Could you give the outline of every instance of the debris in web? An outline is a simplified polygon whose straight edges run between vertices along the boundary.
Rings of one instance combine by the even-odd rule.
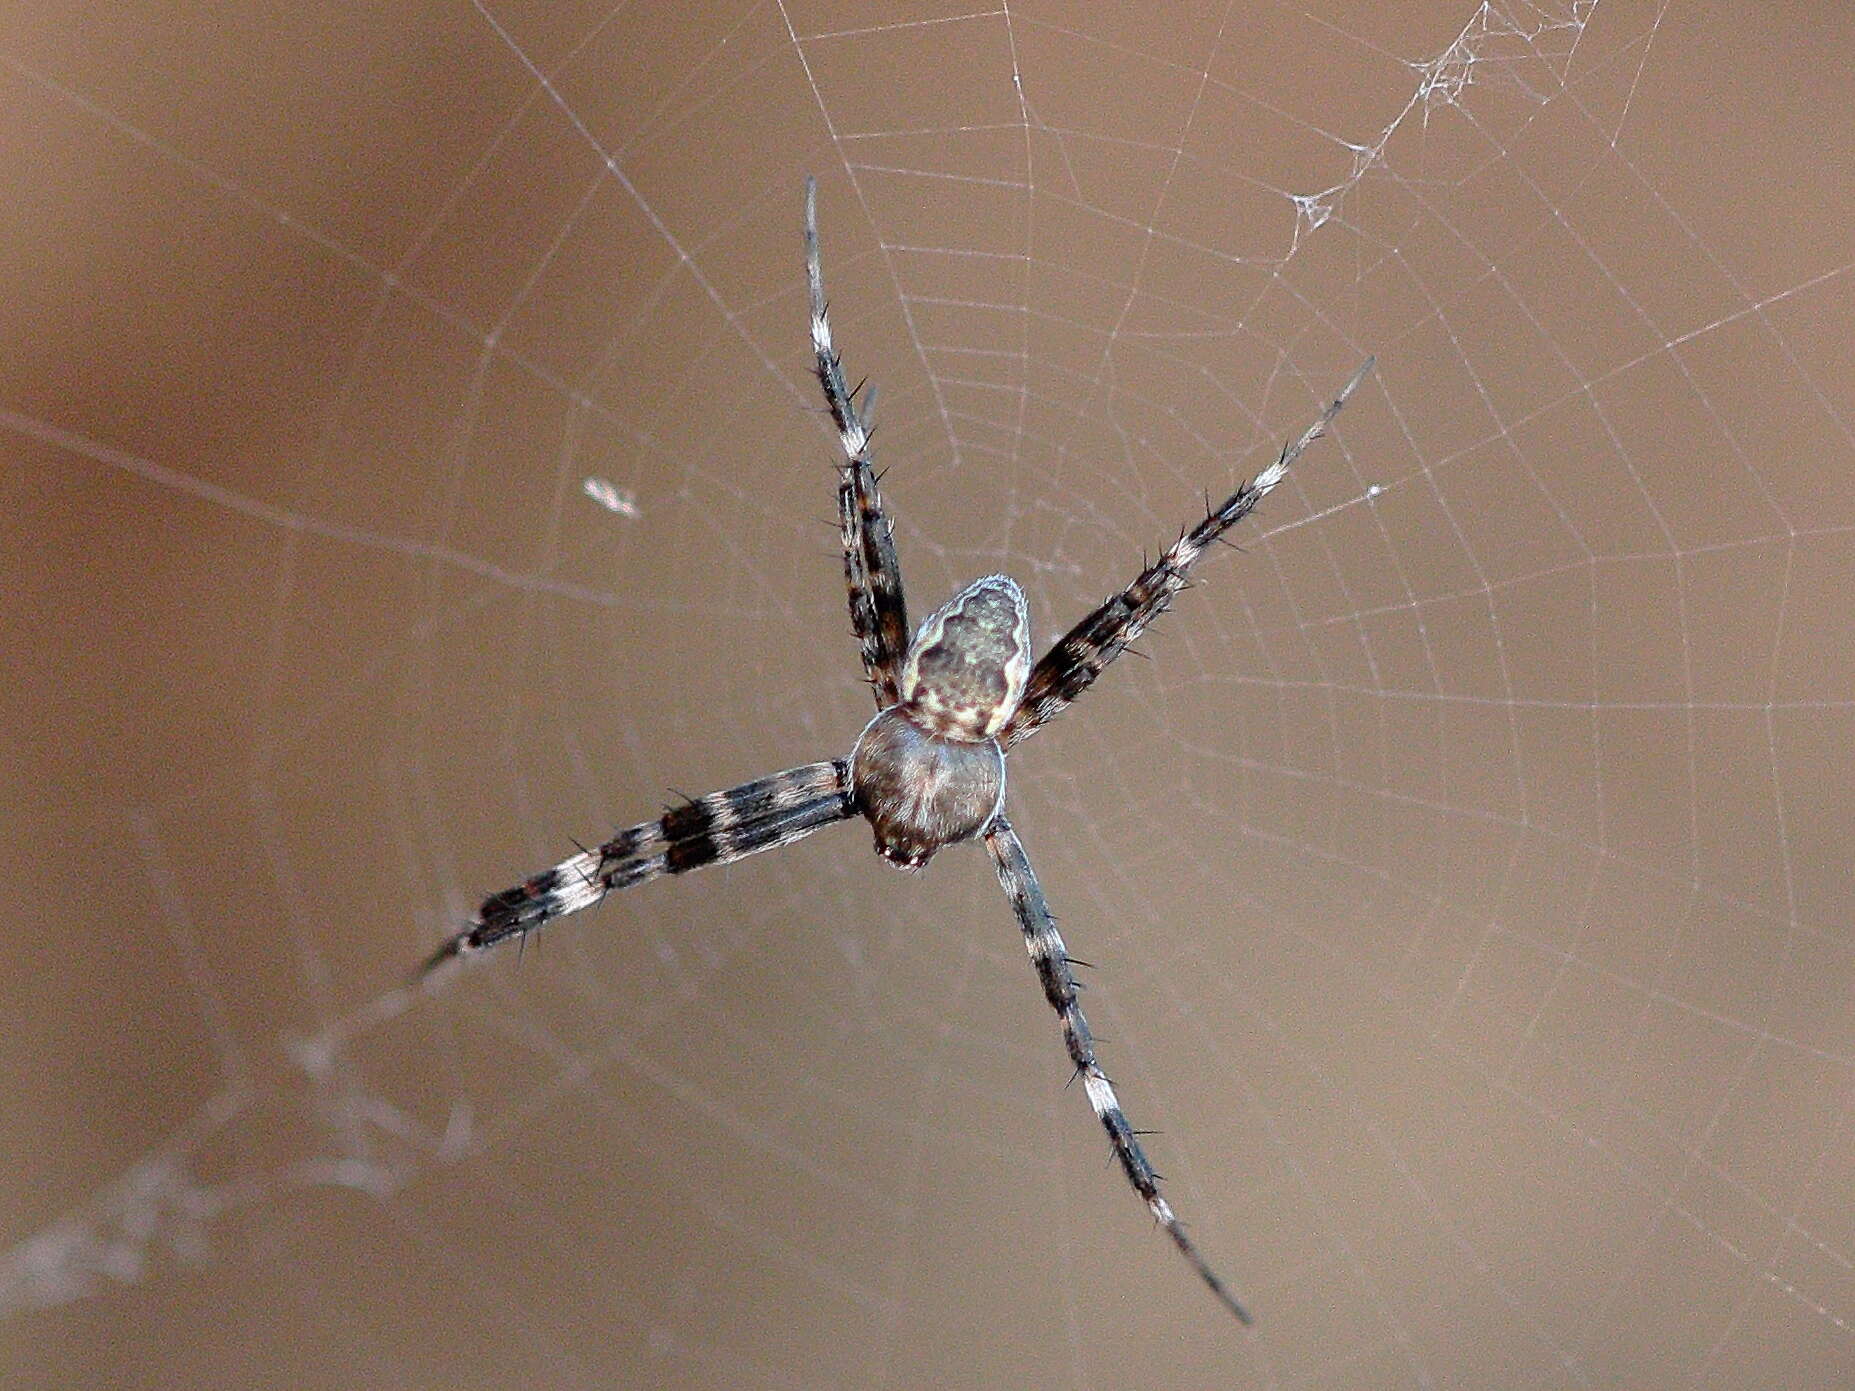
[[[590,475],[584,481],[582,487],[586,496],[605,509],[629,519],[635,519],[642,515],[635,496],[631,491],[619,487],[606,478]]]

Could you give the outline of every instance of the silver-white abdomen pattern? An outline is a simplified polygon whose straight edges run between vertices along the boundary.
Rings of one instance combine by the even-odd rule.
[[[976,742],[986,740],[1002,728],[1022,697],[1031,667],[1028,609],[1021,588],[1006,575],[992,575],[974,581],[921,624],[905,657],[900,682],[901,703],[911,718],[927,732],[944,738]]]

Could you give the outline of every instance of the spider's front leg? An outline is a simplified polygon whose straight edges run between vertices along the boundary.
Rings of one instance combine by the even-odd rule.
[[[1160,1189],[1159,1181],[1119,1103],[1112,1084],[1098,1062],[1089,1026],[1078,1004],[1078,989],[1062,939],[1020,840],[1002,815],[983,833],[1001,885],[1011,902],[1047,1000],[1061,1021],[1067,1050],[1097,1118],[1105,1130],[1128,1181],[1206,1285],[1243,1324],[1251,1324],[1251,1316],[1190,1240]]]
[[[805,238],[815,370],[846,455],[839,488],[839,517],[851,619],[861,650],[862,660],[880,709],[895,703],[898,695],[901,663],[910,639],[904,591],[889,518],[884,511],[869,454],[869,425],[846,382],[832,339],[824,290],[816,218],[816,183],[809,176],[806,183]]]
[[[997,738],[1006,750],[1059,715],[1165,609],[1184,586],[1191,566],[1226,531],[1244,518],[1280,481],[1305,449],[1320,437],[1375,364],[1369,357],[1302,436],[1284,447],[1276,462],[1245,484],[1175,542],[1124,591],[1111,597],[1059,639],[1032,669],[1022,702]]]
[[[470,924],[447,940],[425,963],[422,974],[453,958],[474,954],[511,939],[519,939],[555,919],[598,903],[611,891],[714,864],[724,864],[796,841],[823,826],[852,817],[858,810],[847,759],[798,767],[693,800],[656,819],[620,831],[609,840],[483,900]]]

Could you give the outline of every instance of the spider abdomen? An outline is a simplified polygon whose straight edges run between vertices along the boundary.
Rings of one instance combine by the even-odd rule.
[[[923,622],[906,653],[900,676],[900,698],[910,717],[930,735],[983,743],[1000,730],[1022,698],[1031,665],[1029,623],[1026,602],[1018,585],[1006,575],[992,575],[974,581]]]
[[[874,828],[877,853],[902,868],[919,869],[939,848],[977,836],[998,814],[1004,792],[1004,757],[995,741],[967,742],[939,738],[920,727],[901,706],[893,706],[878,714],[862,732],[851,757],[852,778],[859,808]]]

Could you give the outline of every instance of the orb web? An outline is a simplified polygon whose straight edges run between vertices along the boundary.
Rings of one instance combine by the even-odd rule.
[[[45,15],[0,46],[17,150],[6,305],[24,330],[0,392],[19,631],[15,978],[13,1172],[0,1255],[0,1336],[25,1383],[190,1376],[203,1384],[1116,1385],[1830,1385],[1854,1369],[1848,825],[1850,486],[1844,34],[1802,6],[1774,26],[1682,4],[1433,4],[1384,19],[1347,7],[829,7],[790,1],[713,8],[497,4],[213,21],[116,10],[81,50]],[[917,616],[979,574],[1010,572],[1048,642],[1295,435],[1369,352],[1377,373],[1147,640],[1009,765],[1012,814],[1086,974],[1104,1058],[1197,1240],[1259,1316],[1235,1337],[1111,1172],[982,854],[948,851],[917,879],[880,865],[859,822],[737,866],[637,889],[422,993],[407,975],[481,897],[668,801],[848,750],[868,713],[831,533],[834,442],[810,377],[798,226],[805,173],[818,174],[826,272],[848,372],[881,385],[875,447]]]

